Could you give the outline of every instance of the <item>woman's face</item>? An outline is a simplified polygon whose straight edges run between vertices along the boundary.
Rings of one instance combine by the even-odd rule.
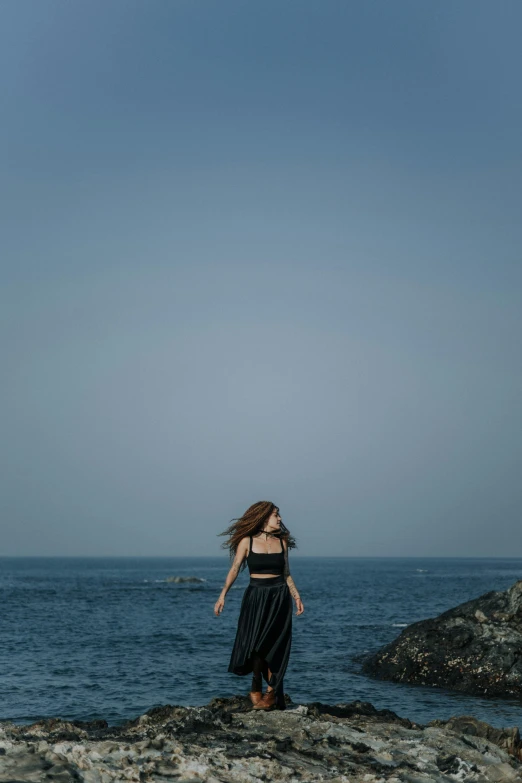
[[[279,530],[281,526],[281,517],[277,508],[275,508],[272,512],[268,520],[268,526],[275,530]]]

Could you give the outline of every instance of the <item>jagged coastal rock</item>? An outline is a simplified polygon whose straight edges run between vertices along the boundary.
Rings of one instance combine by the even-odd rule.
[[[85,723],[51,719],[28,726],[0,725],[0,782],[39,781],[109,783],[116,781],[196,783],[260,783],[264,781],[354,783],[417,783],[522,781],[522,745],[518,729],[498,730],[472,718],[455,718],[423,727],[366,703],[293,705],[287,697],[287,711],[254,712],[245,698],[215,699],[204,707],[167,706],[153,709],[136,720],[119,727],[108,727],[104,721]]]
[[[522,581],[518,581],[506,591],[493,591],[458,606],[434,618],[415,623],[407,627],[397,639],[366,659],[363,664],[363,673],[383,679],[422,685],[438,686],[485,697],[522,698]]]

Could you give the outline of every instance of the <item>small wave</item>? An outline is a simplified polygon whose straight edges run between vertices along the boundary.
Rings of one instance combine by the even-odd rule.
[[[406,623],[392,623],[392,627],[407,627],[408,624]]]
[[[427,573],[429,572],[428,569],[422,569],[418,568],[417,567],[416,572],[421,573]]]

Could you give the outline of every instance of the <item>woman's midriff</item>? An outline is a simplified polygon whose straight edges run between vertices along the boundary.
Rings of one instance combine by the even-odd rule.
[[[276,576],[279,576],[279,574],[253,574],[255,573],[249,575],[255,578],[272,578]]]

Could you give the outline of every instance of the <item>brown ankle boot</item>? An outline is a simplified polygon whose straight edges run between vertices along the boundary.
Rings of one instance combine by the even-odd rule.
[[[254,705],[254,709],[263,709],[268,710],[273,708],[275,704],[276,698],[275,690],[273,688],[271,691],[267,691],[258,704]]]
[[[263,696],[262,691],[252,691],[249,693],[249,697],[254,707],[262,700]]]
[[[262,691],[263,682],[262,681],[262,674],[256,670],[252,675],[251,690],[249,696],[251,701],[254,706],[260,702],[263,696]]]

